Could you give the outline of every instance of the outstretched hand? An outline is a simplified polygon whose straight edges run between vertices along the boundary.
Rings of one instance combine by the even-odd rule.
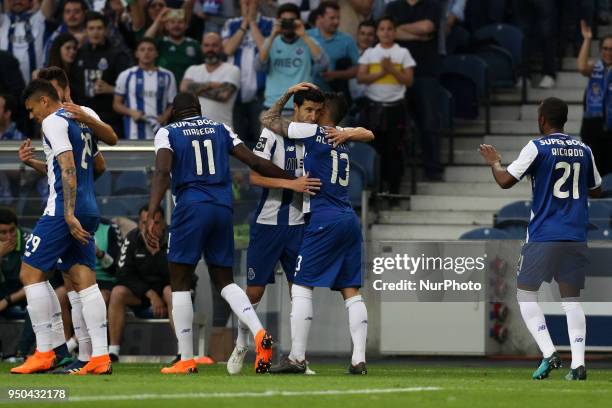
[[[34,159],[34,147],[32,147],[31,142],[31,138],[30,140],[29,138],[24,141],[21,144],[19,148],[18,155],[19,153],[19,158],[25,165],[29,162]]]
[[[501,155],[497,151],[492,145],[484,144],[479,145],[479,151],[481,155],[484,159],[488,166],[492,166],[496,163],[501,162]]]
[[[309,178],[307,172],[305,175],[297,178],[291,181],[291,189],[296,192],[311,195],[316,195],[316,192],[319,191],[322,184],[319,178]]]

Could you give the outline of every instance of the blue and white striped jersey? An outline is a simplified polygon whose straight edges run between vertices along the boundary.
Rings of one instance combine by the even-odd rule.
[[[42,123],[43,143],[43,148],[46,158],[49,195],[43,215],[54,216],[63,216],[64,210],[64,200],[61,176],[61,169],[56,157],[67,151],[72,151],[76,168],[77,188],[75,211],[75,216],[94,216],[99,217],[99,212],[94,193],[94,179],[93,175],[94,169],[93,159],[95,152],[94,142],[91,130],[85,125],[72,119],[69,114],[62,108],[44,119]],[[98,119],[98,115],[91,109],[82,107],[88,114]]]
[[[528,227],[527,242],[573,241],[580,242],[586,241],[588,222],[588,190],[598,187],[601,183],[601,178],[596,167],[591,150],[587,145],[565,134],[555,133],[530,141],[522,150],[518,158],[508,166],[507,171],[519,181],[526,173],[531,175],[533,199],[531,218]]]
[[[303,195],[287,189],[272,189],[264,188],[255,214],[256,223],[270,225],[299,225],[304,224],[304,218],[302,210],[303,202]],[[304,146],[300,143],[296,143],[292,140],[281,137],[268,129],[264,128],[257,144],[253,150],[255,154],[272,162],[292,175],[298,177],[303,176]]]
[[[144,113],[148,120],[136,122],[129,116],[124,116],[124,131],[127,139],[152,139],[157,131],[154,127],[156,118],[161,115],[176,96],[177,88],[174,74],[170,71],[161,67],[147,72],[138,66],[134,66],[120,73],[117,79],[115,87],[115,94],[122,96],[127,107],[131,109],[135,109]]]

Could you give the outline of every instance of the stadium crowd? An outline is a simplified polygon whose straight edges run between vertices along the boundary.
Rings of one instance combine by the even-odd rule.
[[[461,30],[472,32],[494,21],[491,2],[484,0],[277,0],[125,0],[5,0],[0,18],[0,140],[39,139],[40,131],[27,116],[20,97],[22,89],[45,67],[56,66],[66,71],[72,91],[67,99],[91,108],[125,140],[153,139],[156,131],[171,120],[170,104],[178,91],[197,94],[204,116],[228,125],[253,148],[261,132],[260,115],[297,82],[313,82],[323,90],[343,93],[352,106],[344,124],[363,126],[377,134],[375,146],[381,157],[381,191],[399,193],[406,160],[405,145],[414,128],[423,152],[425,179],[442,181],[443,167],[440,157],[440,121],[436,89],[440,87],[438,68],[445,55],[466,50],[453,46]],[[610,5],[604,1],[515,0],[505,2],[502,20],[519,26],[526,35],[521,76],[529,76],[533,51],[542,52],[539,88],[554,88],[559,62],[567,45],[573,45],[579,57],[579,69],[595,87],[600,84],[594,77],[612,64],[610,37],[601,41],[601,62],[588,63],[588,49],[592,35],[589,26],[610,21]],[[117,226],[110,221],[101,223],[96,236],[97,280],[109,309],[110,353],[119,355],[126,306],[151,308],[156,317],[167,316],[172,304],[164,249],[149,247],[142,237],[142,224],[122,239]],[[0,210],[0,314],[8,313],[10,306],[25,305],[25,295],[18,280],[19,262],[25,237],[13,212]],[[599,106],[588,90],[582,137],[609,132],[601,113],[609,111],[605,97]],[[591,142],[602,174],[609,172],[609,142],[598,136]],[[10,203],[20,187],[0,173],[0,203]],[[16,355],[22,356],[31,351],[34,335],[26,323]],[[71,300],[58,283],[58,297],[66,306]],[[291,99],[283,113],[289,117],[293,112]],[[146,207],[139,212],[141,224],[146,220]],[[161,211],[159,229],[165,230]]]

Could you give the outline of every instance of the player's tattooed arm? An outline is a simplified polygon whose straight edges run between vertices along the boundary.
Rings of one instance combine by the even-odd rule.
[[[170,172],[172,167],[173,155],[172,151],[166,148],[160,148],[156,155],[155,168],[153,174],[151,186],[151,193],[149,201],[149,209],[147,219],[147,227],[145,233],[145,240],[150,247],[159,247],[159,242],[161,237],[157,236],[154,229],[155,224],[154,219],[156,211],[160,204],[170,184]]]
[[[75,215],[75,210],[77,187],[77,183],[76,170],[73,153],[72,151],[66,151],[56,156],[61,170],[62,190],[64,198],[64,216],[65,220],[68,225],[71,234],[79,241],[83,244],[87,244],[91,236],[88,232],[84,230]]]
[[[294,93],[295,93],[301,90],[306,90],[310,88],[316,88],[316,86],[312,84],[303,82],[293,86],[287,90],[287,92],[280,98],[276,102],[273,106],[262,114],[260,119],[263,126],[269,129],[273,132],[283,137],[288,137],[288,130],[291,119],[282,117],[282,110]]]

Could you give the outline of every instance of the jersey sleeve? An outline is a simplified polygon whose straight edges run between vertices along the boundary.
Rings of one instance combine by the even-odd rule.
[[[270,160],[272,154],[272,150],[276,143],[276,138],[273,132],[268,129],[264,128],[261,133],[260,137],[256,145],[253,150],[254,154],[265,159]]]
[[[315,136],[318,130],[318,124],[312,124],[295,122],[291,122],[288,129],[288,137],[291,139],[306,139]]]
[[[155,136],[154,141],[154,146],[156,155],[158,151],[160,149],[168,149],[172,151],[173,151],[169,139],[169,133],[168,129],[164,128],[160,128],[162,129],[159,129]]]
[[[404,55],[403,55],[401,63],[403,68],[405,69],[409,68],[414,67],[417,65],[409,50],[405,49]]]
[[[518,158],[514,161],[507,167],[507,171],[517,180],[521,180],[524,175],[528,173],[530,168],[535,161],[538,155],[538,150],[536,146],[533,142],[529,142],[521,151]]]
[[[127,90],[126,85],[127,81],[128,73],[127,71],[122,71],[119,75],[116,81],[115,86],[115,95],[117,95],[121,96],[125,98],[127,95]]]
[[[589,167],[588,180],[588,187],[590,190],[595,189],[601,186],[602,180],[596,165],[593,154],[591,149],[587,147],[590,156],[591,164]]]
[[[67,120],[54,114],[44,119],[42,123],[42,131],[46,138],[49,142],[53,151],[53,153],[56,157],[62,153],[73,149],[69,139],[68,128],[68,124]]]
[[[231,152],[233,148],[237,146],[242,143],[243,143],[241,139],[238,136],[231,128],[224,124],[222,124],[226,132],[229,139],[228,148],[228,152]]]

